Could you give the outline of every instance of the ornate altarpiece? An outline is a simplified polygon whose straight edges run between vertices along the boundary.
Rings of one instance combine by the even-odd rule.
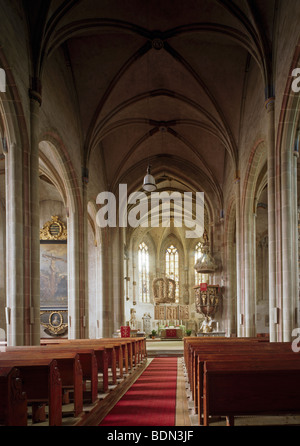
[[[153,280],[153,292],[155,305],[154,310],[154,316],[155,320],[164,321],[180,321],[189,319],[189,305],[180,305],[176,303],[175,298],[176,282],[172,279],[164,277],[166,278],[157,278]]]

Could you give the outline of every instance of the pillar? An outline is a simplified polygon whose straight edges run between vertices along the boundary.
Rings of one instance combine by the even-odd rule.
[[[288,145],[283,148],[281,159],[281,194],[282,204],[281,208],[282,212],[282,333],[283,341],[289,342],[292,338],[292,331],[296,324],[296,309],[298,305],[298,227],[297,204],[297,161],[299,154],[297,147],[292,148]]]
[[[111,227],[110,230],[112,236],[111,241],[112,269],[111,267],[110,272],[112,276],[112,292],[110,298],[113,303],[113,314],[114,318],[113,323],[113,331],[119,329],[121,325],[125,324],[125,309],[124,286],[124,245],[122,233],[123,228],[115,227],[116,228]],[[111,332],[110,336],[113,334]]]
[[[300,134],[298,129],[297,140],[297,147],[294,151],[293,162],[293,179],[294,183],[293,187],[294,191],[293,195],[294,199],[293,208],[293,221],[294,229],[293,233],[294,237],[293,246],[293,255],[294,259],[292,265],[294,265],[295,270],[294,271],[295,277],[294,275],[293,302],[293,308],[295,312],[294,317],[294,328],[299,326],[300,322],[299,313],[300,309],[299,294],[299,244],[298,239],[299,235],[298,222],[298,194],[297,189],[298,175],[298,171],[297,167],[299,154],[299,142]]]
[[[6,293],[7,297],[6,310],[7,346],[13,346],[24,345],[25,341],[24,333],[25,317],[24,286],[23,259],[24,246],[23,241],[24,237],[23,232],[24,227],[23,222],[23,201],[22,180],[23,176],[22,163],[22,149],[20,145],[16,143],[12,143],[5,154],[6,158],[6,256]]]
[[[30,345],[40,345],[40,229],[39,206],[39,119],[41,100],[39,79],[34,79],[34,85],[35,89],[30,90],[30,159],[29,163],[30,171],[29,207],[30,223],[30,286],[30,314],[31,334]]]
[[[238,175],[237,176],[235,182],[236,206],[236,275],[237,291],[237,312],[236,310],[237,318],[237,336],[239,337],[244,335],[243,326],[243,311],[241,299],[241,231],[240,200],[240,179]]]
[[[82,194],[83,212],[82,219],[81,232],[79,235],[82,239],[82,244],[80,260],[80,291],[79,289],[80,297],[80,338],[89,338],[89,313],[88,290],[88,248],[89,250],[88,241],[88,205],[87,190],[88,186],[89,174],[88,169],[84,168],[82,178]]]
[[[79,339],[81,336],[81,329],[80,331],[81,324],[80,309],[79,276],[80,278],[79,271],[80,266],[79,255],[80,251],[78,231],[78,221],[77,214],[74,210],[70,210],[70,213],[68,217],[68,289],[68,325],[69,323],[68,334],[69,339]]]
[[[226,327],[225,325],[226,334],[229,335],[236,334],[235,313],[235,306],[236,300],[235,296],[236,288],[236,271],[235,256],[236,258],[235,246],[231,240],[227,240],[227,244],[226,248],[227,252],[226,271],[226,278],[225,282],[226,286],[225,290],[226,300]],[[232,234],[229,235],[232,236]]]
[[[255,312],[255,273],[254,269],[255,263],[254,261],[255,257],[255,217],[250,208],[249,214],[247,214],[244,231],[244,294],[245,298],[244,307],[244,336],[251,337],[255,335],[255,318],[254,320]]]
[[[267,166],[268,188],[268,245],[269,267],[269,330],[270,342],[275,342],[278,340],[276,323],[277,300],[276,283],[276,210],[275,206],[276,200],[275,177],[275,139],[274,116],[274,111],[275,99],[272,97],[266,101],[265,105],[267,113]]]
[[[114,329],[113,316],[112,284],[112,253],[110,230],[107,228],[102,228],[102,243],[101,247],[102,253],[102,287],[103,291],[102,298],[102,328],[100,329],[103,337],[111,337]]]

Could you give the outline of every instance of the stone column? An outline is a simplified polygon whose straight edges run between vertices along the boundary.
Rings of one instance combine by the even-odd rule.
[[[275,177],[275,137],[274,112],[275,98],[270,98],[266,101],[265,105],[267,112],[267,123],[268,127],[267,140],[267,165],[268,187],[268,244],[269,252],[268,250],[269,260],[269,330],[270,342],[277,342],[277,332],[275,310],[277,308],[276,277],[276,206],[275,208],[276,200]]]
[[[69,339],[80,339],[80,326],[81,322],[80,317],[79,283],[79,270],[80,266],[79,257],[79,247],[78,226],[77,213],[71,210],[68,219],[68,242],[67,246],[68,250],[68,310],[69,324],[68,335]]]
[[[82,230],[80,236],[82,238],[82,242],[80,272],[81,273],[80,280],[80,322],[81,320],[80,329],[80,334],[81,338],[89,338],[89,313],[88,290],[88,223],[88,202],[87,193],[89,174],[88,169],[84,168],[82,178],[83,201]]]
[[[254,319],[255,297],[254,285],[255,283],[254,267],[255,245],[253,237],[253,233],[255,237],[254,215],[252,214],[250,209],[250,214],[246,216],[247,220],[245,223],[244,234],[244,293],[245,297],[244,310],[244,335],[248,337],[254,336]]]
[[[296,279],[295,274],[295,269],[294,265],[295,237],[296,228],[294,220],[294,165],[293,152],[289,146],[283,149],[281,157],[281,196],[282,228],[282,237],[281,241],[282,251],[282,340],[287,342],[291,340],[291,334],[293,326],[294,304],[294,284]]]
[[[294,191],[293,196],[294,200],[293,207],[293,222],[294,228],[293,235],[294,233],[293,251],[294,259],[292,265],[294,265],[294,280],[293,287],[294,285],[293,294],[293,305],[294,315],[293,324],[292,328],[298,327],[300,323],[299,314],[300,306],[299,295],[299,247],[298,236],[299,238],[298,229],[298,195],[297,191],[298,175],[298,171],[297,167],[299,154],[299,144],[300,132],[298,129],[297,142],[297,146],[295,151],[294,149],[293,166],[293,179],[294,183],[293,188]]]
[[[188,305],[189,303],[189,270],[188,266],[185,266],[184,270],[185,272],[185,281],[184,286],[183,299],[183,303],[184,305]]]
[[[293,160],[294,166],[294,176],[293,174],[294,182],[294,203],[293,207],[294,211],[294,216],[293,216],[295,228],[294,233],[294,245],[293,243],[294,251],[294,258],[293,263],[295,266],[295,275],[293,295],[294,299],[293,306],[295,313],[294,324],[293,328],[300,326],[300,320],[299,313],[300,315],[299,282],[299,235],[298,204],[298,193],[297,189],[298,185],[298,171],[297,167],[299,155],[299,146],[300,130],[298,130],[297,141],[297,147],[294,151],[294,156]]]
[[[12,143],[5,154],[6,158],[6,262],[6,293],[7,297],[6,308],[7,345],[10,346],[24,345],[25,341],[24,334],[25,313],[24,290],[24,279],[23,264],[24,246],[23,242],[24,236],[23,231],[24,227],[23,220],[23,200],[22,181],[23,175],[22,164],[23,158],[22,149],[19,144]]]
[[[6,331],[5,311],[6,301],[6,294],[7,296],[6,289],[6,205],[1,203],[0,206],[0,340],[4,340]],[[4,202],[5,197],[2,195],[2,189],[1,194]],[[5,194],[5,189],[3,191]]]
[[[234,260],[236,254],[234,251],[235,248],[231,240],[227,240],[227,244],[226,248],[227,252],[226,269],[225,287],[226,305],[226,323],[225,328],[226,332],[229,336],[232,334],[236,334],[235,313],[235,293],[236,289],[235,284],[236,280],[236,266]]]
[[[117,227],[115,228],[110,228],[110,232],[112,233],[112,267],[111,271],[113,288],[112,286],[112,293],[110,297],[113,302],[114,328],[114,331],[120,328],[125,322],[125,312],[124,289],[124,247],[122,233],[122,228]]]
[[[113,318],[113,312],[112,289],[112,268],[111,241],[111,236],[109,228],[102,228],[102,247],[101,245],[102,252],[102,287],[103,291],[102,310],[102,321],[101,319],[102,327],[102,337],[111,337],[114,329]]]
[[[30,216],[30,276],[31,280],[30,297],[30,313],[31,335],[31,345],[40,345],[40,231],[39,188],[39,117],[41,101],[39,80],[35,78],[34,83],[35,89],[30,90],[30,130],[31,134],[30,143],[30,192],[29,196]]]
[[[97,242],[96,261],[96,276],[97,276],[96,280],[97,284],[96,299],[96,310],[97,314],[96,318],[97,322],[97,338],[100,338],[104,336],[103,333],[104,332],[103,327],[103,320],[104,322],[103,313],[103,298],[104,294],[103,289],[103,275],[102,271],[103,269],[102,265],[103,261],[103,246],[101,242],[100,247]]]
[[[241,319],[241,316],[243,319],[241,296],[241,238],[240,205],[240,179],[238,174],[235,181],[236,206],[236,267],[237,299],[237,333],[238,337],[239,337],[244,335],[243,326]]]

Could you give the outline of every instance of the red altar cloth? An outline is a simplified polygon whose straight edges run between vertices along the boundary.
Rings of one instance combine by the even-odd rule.
[[[176,338],[177,336],[177,330],[175,329],[166,329],[166,337]]]

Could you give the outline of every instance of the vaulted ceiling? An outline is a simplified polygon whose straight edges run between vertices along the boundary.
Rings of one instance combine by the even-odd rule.
[[[78,114],[81,127],[84,164],[88,167],[93,151],[101,151],[108,187],[113,191],[121,181],[136,187],[140,185],[148,163],[152,164],[152,171],[159,182],[178,180],[185,186],[196,189],[200,185],[213,196],[222,208],[225,166],[231,165],[234,172],[238,169],[240,128],[243,111],[248,73],[250,69],[259,71],[263,91],[272,88],[271,51],[275,0],[254,1],[242,0],[148,0],[103,0],[99,1],[85,0],[25,0],[31,36],[34,74],[42,80],[47,74],[47,65],[56,51],[62,51],[72,72],[74,90],[77,96]]]

